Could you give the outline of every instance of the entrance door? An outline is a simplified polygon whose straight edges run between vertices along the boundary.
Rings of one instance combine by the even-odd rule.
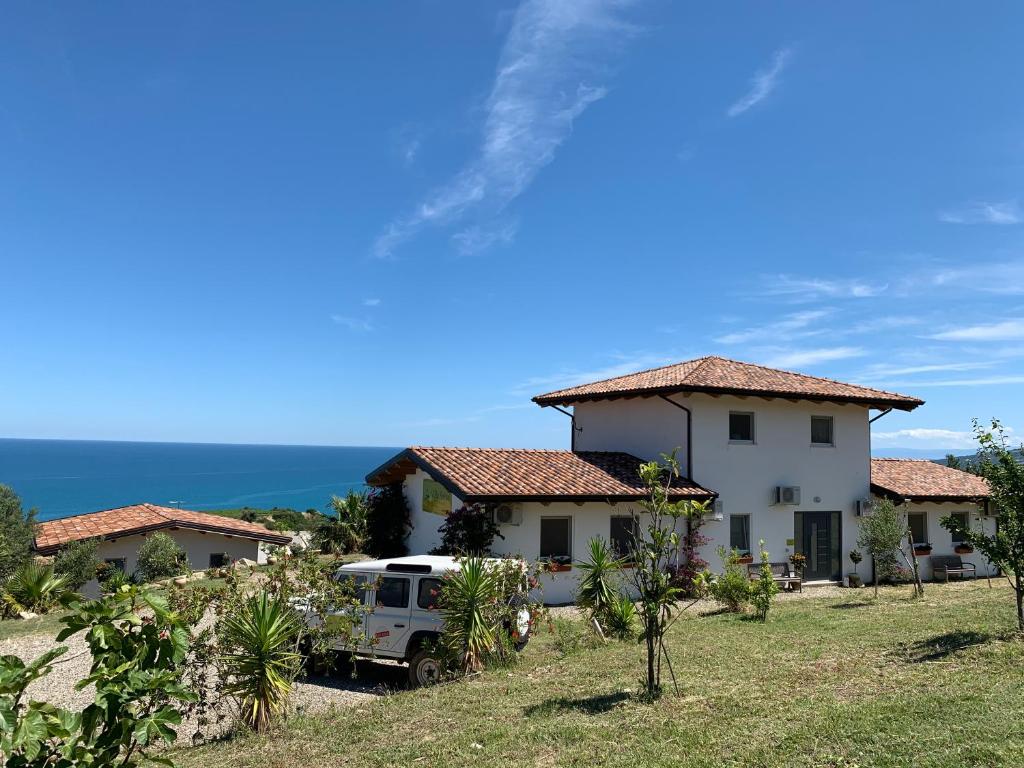
[[[820,580],[841,580],[840,529],[840,517],[838,512],[795,512],[795,550],[806,557],[804,579],[809,581]]]

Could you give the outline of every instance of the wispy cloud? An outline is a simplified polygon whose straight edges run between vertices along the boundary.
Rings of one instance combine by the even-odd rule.
[[[565,367],[560,371],[546,375],[532,377],[513,387],[512,393],[535,395],[543,392],[552,391],[588,382],[599,381],[669,364],[687,358],[678,356],[672,357],[661,354],[643,352],[633,355],[614,355],[615,362],[605,366],[588,370]]]
[[[760,285],[762,295],[785,297],[798,301],[812,301],[824,298],[871,298],[879,295],[887,290],[888,284],[873,283],[858,278],[846,279],[837,279],[797,276],[782,274],[761,276]]]
[[[973,202],[957,208],[940,212],[938,218],[944,222],[958,224],[984,224],[1009,225],[1021,223],[1024,219],[1024,213],[1015,199],[1001,202]]]
[[[934,388],[945,387],[967,387],[996,386],[1010,384],[1019,384],[1024,383],[1024,375],[1003,375],[997,376],[974,378],[923,381],[915,380],[889,382],[887,386],[894,387]]]
[[[410,215],[394,220],[375,242],[372,251],[377,258],[389,258],[399,246],[427,225],[446,225],[460,220],[471,210],[484,210],[489,219],[524,192],[541,169],[552,161],[558,148],[571,133],[574,122],[590,105],[606,96],[607,88],[589,81],[600,72],[601,61],[633,29],[618,13],[628,3],[621,0],[582,0],[574,3],[557,0],[525,0],[516,11],[500,57],[493,86],[486,102],[482,141],[475,158],[449,182],[428,195]]]
[[[915,428],[884,432],[872,432],[872,443],[882,443],[889,447],[924,448],[956,448],[968,449],[976,447],[976,442],[972,432],[933,428]]]
[[[930,287],[954,289],[960,291],[967,289],[987,293],[1003,295],[1017,295],[1024,294],[1024,259],[1018,258],[1004,261],[972,262],[969,266],[955,265],[933,265],[919,274],[910,276],[907,280],[911,290],[919,289],[922,284]]]
[[[519,226],[516,220],[495,222],[490,225],[474,225],[453,234],[451,239],[460,255],[473,255],[489,249],[498,245],[509,245],[514,239]]]
[[[820,334],[825,331],[820,328],[808,328],[813,324],[831,314],[831,310],[811,310],[789,314],[781,320],[722,335],[716,338],[716,342],[724,344],[737,344],[766,339],[787,340]]]
[[[792,55],[792,49],[785,47],[776,51],[769,66],[756,72],[750,83],[750,90],[743,96],[729,107],[726,113],[729,117],[735,117],[742,114],[769,96],[777,86],[781,75]]]
[[[867,352],[860,347],[843,346],[800,350],[782,350],[770,353],[762,360],[764,364],[771,367],[790,368],[800,368],[820,363],[864,356]]]
[[[373,330],[373,326],[367,319],[336,314],[331,314],[330,319],[336,324],[345,327],[352,331],[363,332],[368,332]]]
[[[1024,340],[1024,319],[1010,319],[998,323],[982,324],[953,329],[931,335],[930,338],[946,341],[1007,341]]]
[[[991,368],[995,363],[986,361],[976,361],[974,362],[961,362],[900,366],[889,364],[879,364],[870,366],[861,378],[868,380],[883,380],[898,376],[905,376],[925,373],[948,372],[961,372]]]
[[[377,298],[367,298],[363,300],[363,306],[370,307],[378,307],[381,303],[381,299]]]

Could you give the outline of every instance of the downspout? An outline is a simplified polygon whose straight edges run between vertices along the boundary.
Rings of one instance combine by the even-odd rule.
[[[871,455],[870,442],[870,426],[871,424],[892,412],[893,408],[890,407],[885,409],[880,413],[874,417],[870,418],[868,422],[869,426],[869,468]],[[871,564],[872,572],[872,584],[877,591],[877,579],[878,577],[875,558],[872,556]]]
[[[672,400],[668,397],[664,395],[659,395],[660,398],[672,405],[685,411],[687,415],[686,461],[686,478],[692,481],[692,413],[689,408]]]
[[[552,408],[568,416],[571,420],[571,451],[575,453],[576,447],[576,434],[579,429],[576,425],[574,413],[568,411],[557,405],[551,405]]]

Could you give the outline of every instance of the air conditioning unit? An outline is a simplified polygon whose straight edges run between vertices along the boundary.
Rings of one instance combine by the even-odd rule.
[[[523,513],[521,504],[513,503],[500,503],[494,509],[494,522],[499,525],[520,525],[522,522]]]
[[[773,496],[773,503],[777,505],[799,505],[801,498],[801,490],[799,486],[775,486]]]
[[[721,499],[715,499],[708,508],[708,510],[704,516],[704,519],[708,521],[720,521],[724,519],[723,507],[723,503]]]
[[[870,498],[856,500],[856,516],[861,517],[870,516],[874,510],[874,501]]]

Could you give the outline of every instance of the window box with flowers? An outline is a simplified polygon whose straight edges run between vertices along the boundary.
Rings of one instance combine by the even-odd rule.
[[[736,562],[740,564],[750,564],[754,562],[752,553],[746,552],[748,553],[741,553],[739,557]]]
[[[931,544],[927,543],[914,543],[914,556],[927,556],[931,554],[933,548]]]
[[[966,554],[970,554],[974,552],[974,548],[970,545],[965,543],[958,543],[954,548],[954,552],[961,555]]]

